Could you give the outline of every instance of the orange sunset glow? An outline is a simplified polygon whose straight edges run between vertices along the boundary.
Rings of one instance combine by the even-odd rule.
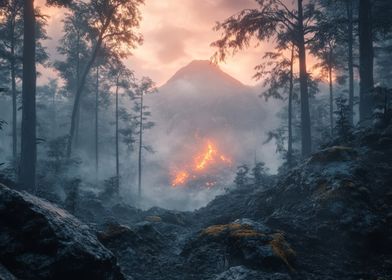
[[[179,69],[193,60],[209,60],[215,51],[209,44],[217,39],[219,34],[213,31],[216,22],[224,19],[236,13],[242,9],[254,7],[256,2],[252,0],[219,0],[215,1],[203,0],[198,1],[188,0],[155,0],[147,1],[141,8],[143,18],[139,32],[144,36],[144,43],[136,49],[126,62],[127,66],[141,76],[150,76],[159,86],[164,83]],[[249,48],[233,57],[229,57],[226,62],[220,65],[223,70],[246,84],[253,84],[257,82],[252,78],[255,66],[262,55],[259,49]],[[54,7],[46,7],[43,0],[39,0],[35,4],[40,7],[45,14],[49,15],[47,31],[52,40],[47,40],[46,45],[52,57],[57,57],[56,45],[62,34],[61,28],[64,14],[67,10]],[[43,69],[44,76],[52,76],[56,75]]]

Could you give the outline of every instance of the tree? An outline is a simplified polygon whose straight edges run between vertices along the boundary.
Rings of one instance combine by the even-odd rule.
[[[344,27],[342,25],[343,20],[341,15],[336,10],[336,5],[331,7],[329,6],[323,8],[323,13],[317,15],[316,19],[317,21],[317,27],[312,41],[310,45],[310,50],[312,54],[320,60],[314,67],[321,69],[321,78],[327,77],[329,88],[329,112],[330,134],[333,137],[334,129],[334,111],[333,107],[334,101],[334,75],[337,81],[343,78],[338,76],[344,67],[342,62],[345,61],[344,49],[340,46],[344,44],[345,38],[341,31]]]
[[[373,39],[372,24],[372,13],[371,0],[359,0],[359,41],[360,63],[359,69],[360,79],[360,120],[363,121],[367,119],[371,116],[372,106],[372,99],[370,93],[374,85],[373,67],[374,59]]]
[[[223,30],[222,38],[212,43],[212,46],[219,48],[214,56],[215,61],[220,61],[224,60],[228,53],[234,54],[239,50],[249,46],[251,39],[255,38],[261,41],[275,39],[280,45],[283,42],[292,42],[297,47],[299,59],[299,72],[301,99],[301,103],[302,155],[305,157],[309,155],[311,151],[311,129],[309,105],[308,76],[306,65],[306,55],[305,48],[313,31],[311,24],[316,13],[314,4],[310,3],[306,5],[302,5],[302,0],[297,0],[297,11],[291,9],[280,0],[269,0],[267,1],[257,1],[259,5],[259,9],[247,9],[227,19],[222,23],[218,23],[215,28],[216,31]]]
[[[25,0],[23,3],[23,69],[22,96],[22,122],[21,145],[21,155],[19,180],[22,187],[32,191],[35,189],[36,179],[35,175],[36,169],[37,154],[36,149],[36,63],[36,16],[34,6],[34,0]],[[70,0],[48,0],[47,4],[53,4],[62,5],[67,4]]]
[[[7,74],[10,78],[10,84],[12,99],[12,153],[14,163],[16,166],[18,154],[17,155],[18,150],[17,146],[18,142],[17,121],[18,101],[18,92],[17,85],[18,79],[21,79],[22,75],[21,71],[22,67],[23,35],[23,1],[19,0],[10,0],[0,7],[0,15],[2,20],[0,22],[0,58],[7,66]],[[42,64],[46,62],[49,57],[39,41],[47,39],[46,33],[44,28],[46,23],[46,18],[39,10],[35,9],[36,19],[36,53],[36,62]]]
[[[74,6],[78,8],[86,9],[84,14],[85,20],[85,25],[89,27],[90,33],[89,42],[93,47],[87,63],[81,75],[75,97],[74,102],[71,119],[71,124],[69,134],[69,139],[67,147],[67,155],[71,157],[73,139],[75,134],[75,130],[77,121],[77,114],[79,109],[81,97],[86,80],[89,73],[94,64],[98,54],[103,46],[113,55],[119,57],[125,57],[130,54],[130,50],[136,47],[136,45],[141,43],[142,39],[140,35],[135,33],[133,29],[139,26],[140,18],[139,5],[143,3],[143,0],[91,0],[90,4],[86,7]]]
[[[353,126],[354,122],[354,64],[353,51],[354,39],[353,32],[354,28],[353,11],[354,10],[353,5],[353,0],[345,0],[346,3],[347,23],[348,28],[347,33],[348,62],[348,66],[349,78],[348,76],[349,84],[349,101],[350,117],[350,121]]]
[[[119,136],[120,132],[119,125],[120,116],[119,99],[119,91],[121,88],[125,89],[129,89],[134,79],[133,72],[126,68],[121,62],[117,61],[117,62],[112,69],[111,73],[111,77],[115,78],[115,143],[116,175],[117,180],[116,181],[117,187],[116,185],[117,195],[120,187],[120,170],[119,149]],[[125,116],[127,122],[132,122],[132,117],[126,118],[128,116]],[[132,136],[132,129],[130,132]]]
[[[88,42],[89,30],[84,21],[84,13],[87,8],[83,2],[79,2],[72,5],[71,8],[73,14],[67,13],[63,22],[63,30],[64,34],[60,41],[57,51],[62,55],[63,59],[55,61],[54,65],[61,77],[65,82],[63,88],[68,98],[75,98],[81,75],[82,66],[87,64],[90,48],[89,50]],[[74,141],[74,145],[77,149],[79,142],[79,135],[82,106],[80,106],[77,112]],[[84,91],[89,91],[85,87]]]
[[[248,179],[249,167],[245,164],[240,166],[237,169],[236,176],[234,180],[234,182],[238,188],[241,188],[247,185],[248,183]]]
[[[336,125],[335,127],[337,136],[340,142],[344,144],[348,144],[353,138],[352,130],[352,126],[350,122],[350,109],[346,98],[342,96],[340,96],[336,98],[336,102],[337,110],[336,109],[335,113],[337,116]]]
[[[293,43],[291,46],[291,54],[289,59],[283,54],[283,50],[287,48],[286,46],[275,53],[271,53],[269,52],[264,55],[264,59],[268,59],[267,62],[256,67],[257,72],[254,78],[260,79],[264,79],[263,86],[270,86],[266,91],[261,94],[267,99],[270,97],[281,99],[288,99],[288,111],[287,118],[288,122],[287,127],[288,134],[287,145],[287,162],[289,166],[292,166],[293,160],[293,147],[292,124],[293,98],[294,80],[294,75],[295,47]],[[287,94],[287,98],[283,96]]]
[[[138,113],[136,125],[139,127],[137,132],[139,141],[138,144],[138,194],[140,199],[142,192],[141,194],[142,186],[142,150],[145,149],[151,152],[153,150],[149,147],[144,145],[143,140],[143,131],[152,127],[154,123],[150,121],[147,121],[149,116],[151,116],[151,112],[147,111],[148,107],[144,103],[144,97],[145,95],[154,93],[156,90],[155,86],[153,82],[150,78],[143,77],[139,84],[135,85],[134,97],[136,101],[135,104],[134,111]]]
[[[258,187],[262,186],[265,184],[266,170],[265,163],[263,162],[257,162],[253,168],[252,169],[252,174],[254,181],[255,186]]]

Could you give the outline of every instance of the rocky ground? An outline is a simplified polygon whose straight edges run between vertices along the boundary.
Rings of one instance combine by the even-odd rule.
[[[82,196],[74,217],[58,207],[34,196],[12,190],[4,185],[0,185],[0,279],[99,279],[174,279],[241,280],[266,279],[275,280],[298,279],[342,279],[385,280],[392,278],[392,127],[357,130],[354,142],[347,146],[335,145],[318,152],[298,166],[280,177],[273,186],[247,186],[218,197],[205,207],[194,212],[180,212],[154,208],[144,211],[122,204],[106,206],[95,196]]]

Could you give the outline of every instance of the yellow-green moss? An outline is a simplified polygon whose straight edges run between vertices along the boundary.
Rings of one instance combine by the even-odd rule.
[[[276,233],[272,235],[273,239],[269,242],[275,255],[279,257],[287,266],[290,270],[294,271],[294,268],[291,266],[290,261],[296,254],[294,250],[286,243],[283,233]]]
[[[146,216],[145,219],[146,221],[153,222],[160,222],[162,221],[161,217],[157,216]]]
[[[200,233],[203,235],[218,235],[223,232],[227,230],[230,231],[232,231],[240,229],[244,226],[243,225],[235,223],[230,223],[232,224],[214,225],[209,227],[205,229]]]
[[[119,225],[113,224],[109,224],[111,225],[108,225],[104,232],[99,233],[98,236],[99,240],[104,241],[114,238],[130,230],[129,228]]]
[[[263,236],[263,234],[252,229],[239,229],[230,233],[231,236],[234,237],[240,238],[253,237],[258,237]]]

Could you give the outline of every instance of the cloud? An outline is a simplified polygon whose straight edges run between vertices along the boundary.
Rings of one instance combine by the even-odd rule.
[[[188,55],[186,51],[186,41],[194,35],[195,35],[191,30],[177,26],[167,25],[168,26],[163,26],[150,34],[151,38],[154,40],[157,47],[157,56],[161,63],[171,63],[177,61],[178,59]]]
[[[252,0],[160,0],[158,1],[147,1],[141,8],[143,18],[139,32],[144,35],[144,44],[133,51],[133,56],[126,60],[127,66],[136,71],[137,76],[149,76],[159,85],[163,84],[181,67],[196,59],[209,59],[215,51],[209,44],[219,38],[219,33],[212,31],[217,21],[222,21],[240,10],[256,6],[256,1]],[[227,59],[226,63],[221,65],[223,69],[246,84],[256,84],[252,79],[253,69],[261,57],[260,50],[249,49]],[[42,10],[51,17],[48,22],[48,34],[53,40],[45,42],[53,59],[59,58],[55,48],[62,33],[62,20],[66,10],[53,7],[46,7],[43,0],[37,0],[37,6],[41,6]]]

